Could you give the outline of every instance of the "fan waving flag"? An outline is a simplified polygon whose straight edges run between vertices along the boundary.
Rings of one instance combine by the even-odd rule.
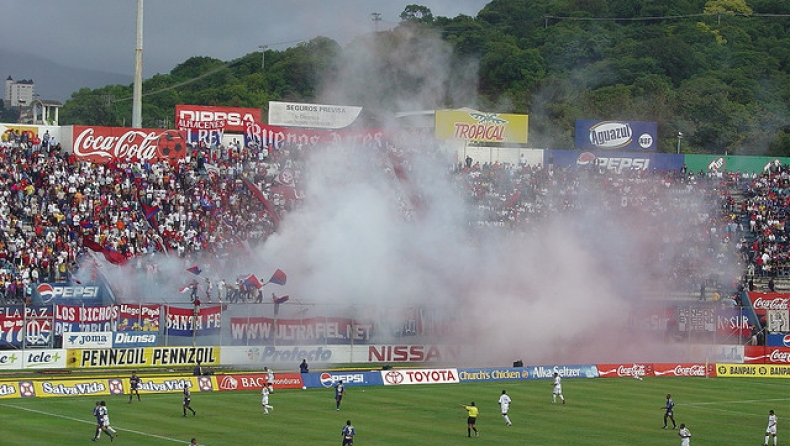
[[[203,271],[196,265],[186,269],[188,271],[193,274],[198,275]]]
[[[285,273],[281,270],[277,269],[272,276],[269,281],[270,283],[274,283],[280,285],[285,285],[286,283],[287,277]]]
[[[254,274],[252,274],[246,279],[245,279],[243,283],[247,286],[253,286],[257,289],[261,289],[263,286]]]
[[[280,297],[276,297],[273,293],[273,302],[278,305],[283,303],[289,300],[289,295],[285,295]]]

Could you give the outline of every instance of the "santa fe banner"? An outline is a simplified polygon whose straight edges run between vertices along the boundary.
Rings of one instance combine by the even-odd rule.
[[[166,161],[172,164],[185,157],[186,149],[186,140],[183,133],[175,130],[153,129],[143,129],[91,126],[72,126],[71,150],[78,160],[93,163],[122,162],[128,160],[134,160],[155,162]]]
[[[362,111],[362,107],[354,106],[328,105],[269,101],[269,109],[268,124],[274,126],[331,129],[341,129],[349,126],[356,120]]]
[[[0,347],[22,348],[23,342],[28,346],[45,346],[49,345],[53,331],[52,323],[53,311],[52,306],[8,306],[0,307]]]
[[[215,335],[220,333],[221,325],[221,307],[217,306],[186,308],[179,308],[166,305],[165,309],[167,334],[171,336],[190,336]]]
[[[435,135],[437,139],[450,140],[461,140],[479,142],[502,143],[527,143],[528,135],[528,115],[524,115],[482,112],[468,109],[462,110],[436,110],[435,115]]]
[[[119,317],[119,321],[117,327],[117,331],[151,331],[158,332],[159,328],[159,323],[161,312],[161,306],[156,304],[140,304],[134,305],[124,304],[120,304],[118,313]]]

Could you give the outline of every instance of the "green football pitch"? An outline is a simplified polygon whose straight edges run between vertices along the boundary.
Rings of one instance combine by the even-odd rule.
[[[335,408],[332,389],[276,390],[269,401],[276,409],[264,416],[258,392],[193,392],[192,404],[198,415],[182,417],[181,394],[150,394],[129,404],[127,396],[105,396],[112,425],[120,434],[112,444],[157,446],[186,445],[193,436],[202,445],[328,445],[341,446],[340,429],[349,418],[357,430],[355,445],[421,445],[438,446],[466,444],[491,445],[620,445],[637,446],[681,445],[676,431],[662,429],[665,395],[670,392],[676,403],[675,418],[678,424],[685,423],[692,433],[691,446],[762,445],[769,409],[775,410],[779,419],[779,444],[785,444],[790,409],[787,380],[775,379],[675,378],[645,378],[643,382],[633,379],[567,379],[562,382],[567,404],[551,404],[551,380],[388,387],[348,387],[339,412]],[[53,445],[66,446],[90,444],[95,425],[92,412],[96,397],[0,399],[0,445]],[[473,402],[481,409],[477,424],[481,436],[467,439],[465,410],[457,405]],[[504,388],[513,400],[509,415],[514,425],[507,427],[500,415],[497,399]],[[110,438],[103,435],[99,442],[110,443]]]

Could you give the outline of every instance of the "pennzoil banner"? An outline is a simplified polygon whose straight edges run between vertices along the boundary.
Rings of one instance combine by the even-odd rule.
[[[758,364],[716,364],[716,372],[718,377],[737,377],[760,378],[790,378],[790,366],[786,365]]]
[[[495,143],[515,143],[526,144],[528,137],[528,115],[482,112],[470,109],[468,110],[436,110],[435,115],[435,135],[437,139]]]
[[[143,348],[86,349],[68,349],[67,368],[127,367],[189,366],[193,366],[199,362],[205,366],[220,364],[220,347],[147,347]]]

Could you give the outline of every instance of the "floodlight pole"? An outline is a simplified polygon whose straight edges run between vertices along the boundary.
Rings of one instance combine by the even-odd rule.
[[[258,48],[260,48],[262,53],[261,65],[261,69],[263,72],[265,65],[265,50],[268,49],[268,45],[259,45]]]
[[[143,6],[144,0],[137,0],[137,18],[136,37],[135,60],[132,108],[132,128],[141,128],[142,88],[142,80],[143,26]]]

